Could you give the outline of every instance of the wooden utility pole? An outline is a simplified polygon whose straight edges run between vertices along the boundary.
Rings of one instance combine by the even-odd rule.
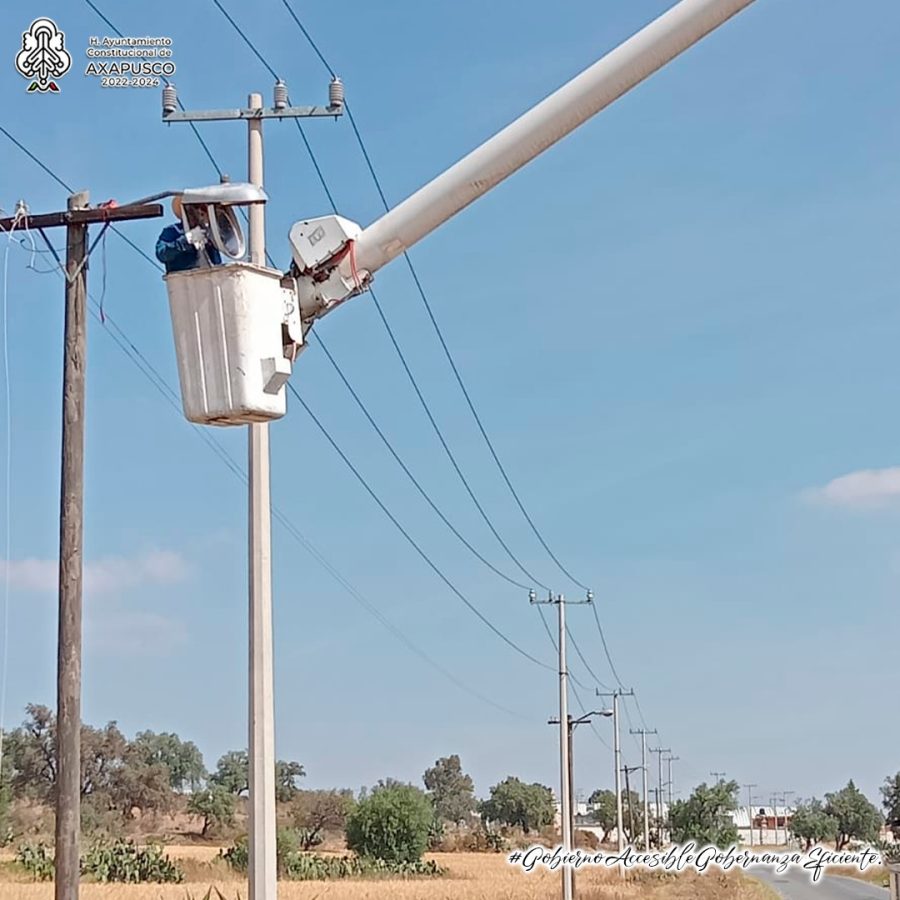
[[[87,224],[71,223],[67,229],[60,508],[57,704],[57,803],[55,837],[55,900],[76,900],[80,871],[80,730],[81,726],[84,444],[87,290],[86,286]],[[67,203],[70,211],[87,207],[90,194],[86,191],[71,195]]]
[[[0,220],[0,231],[35,229],[43,235],[43,228],[66,226],[64,361],[63,370],[59,564],[59,594],[56,753],[55,900],[78,900],[80,864],[81,722],[84,464],[88,235],[89,224],[162,216],[161,205],[141,205],[92,209],[88,207],[89,193],[82,190],[69,196],[66,211],[37,216],[21,214]]]

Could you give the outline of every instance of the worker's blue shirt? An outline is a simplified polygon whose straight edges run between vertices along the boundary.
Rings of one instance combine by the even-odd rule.
[[[187,240],[182,223],[178,222],[166,227],[159,236],[156,246],[156,256],[165,266],[167,273],[191,269],[196,267],[200,264],[199,253],[195,247]],[[221,257],[219,252],[212,244],[207,243],[205,250],[211,263],[215,265],[221,264]]]

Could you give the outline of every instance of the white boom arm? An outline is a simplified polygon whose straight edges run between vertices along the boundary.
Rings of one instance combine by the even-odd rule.
[[[359,292],[375,272],[422,238],[750,4],[753,0],[682,0],[666,12],[363,230],[335,216],[295,223],[290,235],[298,270],[316,278],[302,279],[298,286],[304,318],[317,317],[347,297]]]

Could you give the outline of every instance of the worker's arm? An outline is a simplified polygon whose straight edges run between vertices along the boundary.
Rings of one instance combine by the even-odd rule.
[[[175,226],[170,226],[162,231],[156,245],[156,256],[162,263],[170,263],[192,248],[185,235]]]

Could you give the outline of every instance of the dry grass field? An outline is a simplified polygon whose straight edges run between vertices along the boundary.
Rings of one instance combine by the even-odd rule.
[[[279,900],[555,900],[559,895],[559,874],[542,871],[528,875],[507,864],[505,855],[453,853],[432,856],[450,872],[443,878],[404,881],[396,879],[316,882],[280,882]],[[702,877],[692,874],[669,877],[646,874],[631,875],[624,881],[613,872],[583,871],[578,874],[578,900],[714,900],[773,900],[774,895],[758,882],[735,875],[723,876],[717,873]],[[217,865],[209,866],[216,853],[215,847],[168,847],[170,855],[182,859],[189,883],[178,885],[82,885],[81,897],[86,900],[201,900],[212,882],[216,884],[228,900],[247,897],[245,884]],[[0,900],[53,900],[53,885],[18,881],[0,883]]]

